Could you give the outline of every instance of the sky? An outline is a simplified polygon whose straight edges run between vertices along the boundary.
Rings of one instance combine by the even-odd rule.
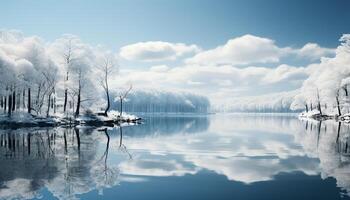
[[[333,57],[341,35],[350,32],[350,0],[295,0],[291,1],[271,0],[179,0],[175,1],[157,0],[103,0],[99,1],[85,0],[63,0],[59,1],[43,0],[3,0],[0,5],[0,29],[21,31],[26,36],[37,35],[50,43],[64,34],[74,34],[87,44],[100,45],[112,50],[118,56],[121,69],[121,75],[116,82],[133,82],[136,86],[172,90],[184,90],[209,96],[212,100],[219,99],[230,100],[237,97],[263,95],[298,89],[309,74],[307,66],[320,62],[321,57]]]

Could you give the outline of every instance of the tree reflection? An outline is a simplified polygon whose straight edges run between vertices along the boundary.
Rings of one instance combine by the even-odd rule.
[[[66,128],[38,129],[33,128],[29,129],[5,130],[0,130],[0,181],[2,185],[0,189],[0,199],[24,199],[33,198],[38,195],[41,188],[46,187],[57,199],[77,199],[76,195],[85,193],[92,190],[97,189],[102,190],[103,188],[110,187],[117,184],[119,170],[117,166],[109,163],[110,137],[107,129],[103,129],[102,132],[87,128],[82,129],[76,128]],[[103,154],[99,156],[99,145],[103,138],[107,138]],[[21,179],[21,185],[11,183]],[[24,191],[18,191],[19,186]],[[1,191],[6,189],[6,193]]]
[[[325,121],[315,121],[309,120],[304,122],[306,127],[305,129],[308,134],[301,133],[299,141],[303,146],[306,151],[311,155],[317,155],[320,161],[320,166],[323,179],[327,177],[334,177],[337,181],[337,185],[347,191],[347,195],[350,195],[350,156],[348,147],[350,135],[349,129],[350,125],[346,123],[340,122],[335,122],[331,120]],[[321,129],[322,124],[326,128]],[[313,129],[312,126],[316,126],[318,128]],[[307,127],[310,127],[309,131]]]
[[[123,143],[123,127],[121,126],[119,126],[119,132],[120,136],[119,145],[119,149],[120,151],[125,153],[127,154],[129,159],[131,160],[132,159],[132,155],[131,154],[128,150],[127,148]]]

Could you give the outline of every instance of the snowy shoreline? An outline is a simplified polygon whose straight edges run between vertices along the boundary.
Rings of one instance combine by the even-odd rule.
[[[123,123],[137,124],[141,123],[142,118],[132,115],[124,113],[121,117],[118,111],[110,111],[107,116],[103,116],[98,113],[86,113],[77,117],[65,115],[58,115],[46,117],[32,115],[24,112],[20,112],[14,113],[10,116],[6,115],[0,115],[0,127],[18,128],[29,127],[49,127],[66,126],[70,127],[81,126],[93,126],[97,127],[104,126],[118,126]]]
[[[303,112],[298,115],[299,119],[306,120],[310,119],[313,120],[321,121],[328,120],[333,120],[343,122],[350,123],[350,113],[347,113],[339,116],[336,114],[319,114],[321,113],[317,110],[313,110],[308,112]]]

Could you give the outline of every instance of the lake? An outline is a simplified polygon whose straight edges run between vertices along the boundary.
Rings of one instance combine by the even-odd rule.
[[[243,114],[219,114],[215,115],[165,115],[145,116],[145,122],[141,125],[118,128],[98,129],[90,127],[66,128],[52,128],[0,129],[0,199],[160,199],[165,200],[182,199],[248,199],[289,200],[314,199],[323,200],[350,199],[350,157],[349,142],[350,130],[349,125],[332,121],[317,122],[313,121],[300,121],[295,115]]]

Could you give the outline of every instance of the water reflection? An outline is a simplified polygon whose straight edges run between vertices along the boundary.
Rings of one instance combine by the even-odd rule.
[[[97,129],[89,128],[63,128],[0,130],[0,199],[26,199],[39,198],[78,199],[83,195],[98,191],[99,195],[104,195],[104,191],[109,188],[117,193],[119,186],[129,183],[144,185],[155,180],[154,178],[167,178],[170,182],[170,177],[205,176],[204,170],[224,177],[231,182],[239,183],[253,188],[255,183],[267,183],[275,181],[282,174],[288,174],[301,173],[305,176],[315,176],[321,179],[333,178],[341,189],[344,199],[350,192],[349,138],[350,128],[348,124],[329,121],[320,122],[314,121],[300,121],[293,116],[243,115],[217,115],[213,116],[175,116],[149,117],[143,125],[110,129],[104,128]],[[42,196],[47,194],[42,191],[47,191],[52,197]],[[195,182],[200,185],[205,183]]]
[[[345,194],[350,195],[350,152],[348,146],[350,139],[350,128],[349,124],[345,123],[330,121],[316,122],[318,121],[304,121],[305,131],[299,132],[296,136],[297,141],[300,142],[307,153],[310,157],[315,157],[319,158],[321,171],[320,171],[322,178],[332,177],[337,180],[337,186],[342,188],[345,190]]]

